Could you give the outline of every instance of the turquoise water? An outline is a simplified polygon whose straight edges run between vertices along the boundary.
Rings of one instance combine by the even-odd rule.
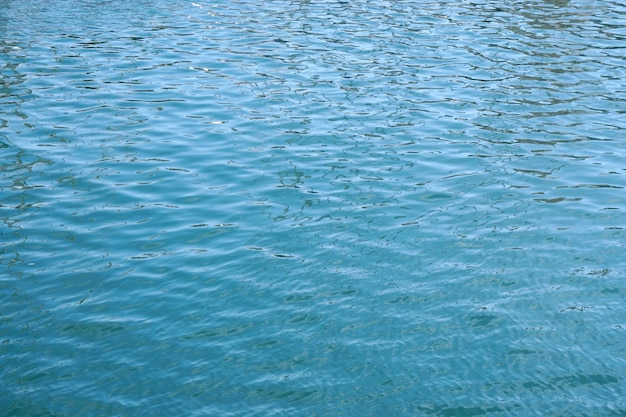
[[[626,416],[626,72],[626,5],[616,1],[551,0],[299,1],[0,0],[0,416]]]

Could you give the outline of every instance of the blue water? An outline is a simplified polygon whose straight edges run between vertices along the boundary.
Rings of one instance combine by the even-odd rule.
[[[626,6],[620,1],[548,0],[427,0],[421,1],[183,0],[0,0],[0,416],[626,416]]]

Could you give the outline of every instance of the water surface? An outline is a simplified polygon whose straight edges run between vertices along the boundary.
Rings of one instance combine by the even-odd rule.
[[[0,0],[0,414],[8,416],[271,416],[520,416],[626,415],[626,212],[626,140],[626,6],[616,1],[329,1],[24,1]]]

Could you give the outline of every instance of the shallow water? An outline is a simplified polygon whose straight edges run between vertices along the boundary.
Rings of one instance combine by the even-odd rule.
[[[0,0],[0,413],[5,416],[267,416],[271,415],[334,416],[626,415],[626,351],[626,165],[626,7],[617,1],[320,1],[69,1]]]

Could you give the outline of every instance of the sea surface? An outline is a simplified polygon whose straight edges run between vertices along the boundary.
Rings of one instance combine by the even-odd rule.
[[[0,0],[0,416],[334,416],[626,416],[626,3],[615,0],[319,0]]]

